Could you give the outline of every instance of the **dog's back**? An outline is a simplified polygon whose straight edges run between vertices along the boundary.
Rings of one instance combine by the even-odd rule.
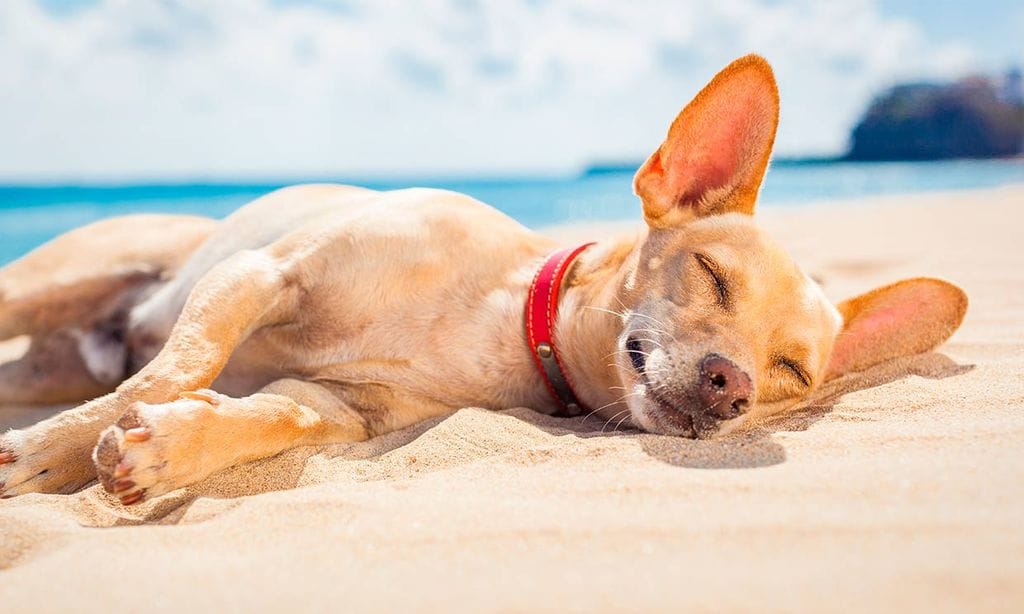
[[[54,402],[82,400],[106,392],[148,363],[161,350],[195,284],[215,266],[242,250],[258,250],[293,235],[292,243],[333,241],[337,237],[358,234],[363,242],[403,234],[405,246],[373,252],[410,260],[404,265],[389,262],[385,269],[400,274],[426,262],[428,254],[447,254],[454,260],[437,268],[467,280],[467,262],[494,268],[498,276],[525,256],[540,253],[547,242],[495,210],[459,193],[422,189],[381,192],[341,185],[301,185],[278,190],[247,204],[220,222],[198,217],[132,216],[107,220],[67,233],[0,270],[0,288],[5,292],[0,307],[0,337],[33,336],[32,351],[0,370],[0,402]],[[311,343],[294,343],[259,334],[239,348],[217,386],[235,392],[252,391],[290,362],[288,353],[296,350],[304,354],[295,360],[308,363]],[[325,266],[343,264],[347,273],[379,277],[385,270],[368,271],[374,263],[329,263]],[[318,303],[328,312],[343,299],[329,283]],[[380,280],[402,294],[417,295],[412,280]],[[466,231],[480,215],[487,219],[476,228],[487,228],[487,236]],[[512,261],[503,265],[496,252],[507,251]],[[488,260],[474,259],[465,249],[480,251]],[[327,356],[338,351],[336,347],[320,348]],[[376,301],[368,300],[369,309],[380,308]],[[340,342],[333,333],[322,332],[324,336]],[[46,375],[28,378],[29,371]],[[38,385],[24,386],[29,379]],[[334,320],[323,316],[317,322]]]
[[[190,258],[173,281],[132,310],[127,335],[134,372],[150,361],[166,341],[193,287],[211,268],[244,250],[279,251],[304,261],[310,278],[299,281],[304,293],[302,313],[296,322],[254,332],[234,353],[213,387],[231,394],[249,394],[272,380],[319,365],[321,378],[331,379],[356,377],[349,364],[341,374],[339,365],[360,356],[366,364],[374,356],[407,362],[410,387],[441,377],[436,368],[417,369],[417,365],[459,364],[479,359],[487,351],[472,351],[485,340],[519,332],[490,330],[486,313],[491,309],[522,309],[517,299],[488,298],[490,291],[507,286],[507,275],[552,247],[551,241],[532,232],[500,212],[465,195],[441,190],[415,189],[380,192],[345,186],[309,185],[282,189],[252,202],[224,220],[216,233]],[[444,342],[430,342],[441,331],[451,331],[470,327],[465,339],[452,337]],[[451,386],[455,390],[480,390],[484,386]],[[479,317],[479,331],[466,323]],[[453,321],[448,327],[438,323],[447,317]]]
[[[217,228],[184,263],[174,278],[145,300],[133,307],[128,318],[125,334],[129,350],[128,372],[135,372],[152,359],[162,346],[196,282],[214,266],[241,250],[262,248],[300,227],[337,214],[372,196],[377,192],[358,187],[330,185],[301,185],[276,190],[241,207],[219,223]]]

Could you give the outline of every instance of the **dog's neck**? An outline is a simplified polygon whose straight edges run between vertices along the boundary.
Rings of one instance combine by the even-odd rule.
[[[618,336],[622,333],[624,305],[620,301],[621,293],[634,269],[643,236],[642,232],[614,240],[601,242],[582,253],[570,271],[560,300],[555,337],[566,373],[576,394],[589,413],[596,410],[596,416],[622,409],[616,401],[625,395],[615,366]]]

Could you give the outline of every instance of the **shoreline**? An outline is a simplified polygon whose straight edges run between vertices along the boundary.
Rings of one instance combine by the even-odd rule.
[[[915,192],[800,202],[759,204],[754,215],[758,222],[772,226],[777,222],[774,218],[787,218],[799,214],[826,215],[840,211],[867,209],[889,210],[903,208],[919,208],[947,204],[952,200],[965,199],[986,200],[993,197],[998,198],[1008,195],[1018,197],[1024,208],[1024,181],[992,187],[954,190],[919,191]],[[593,236],[611,236],[618,233],[642,228],[644,223],[641,217],[640,205],[637,201],[636,217],[613,220],[597,220],[577,222],[559,223],[538,227],[536,232],[567,241],[586,241],[588,232]]]
[[[50,175],[0,176],[0,189],[59,189],[63,188],[108,189],[142,187],[169,187],[180,186],[261,187],[284,186],[305,183],[346,183],[356,185],[382,183],[432,184],[437,183],[515,183],[525,181],[571,181],[599,175],[633,174],[642,164],[643,158],[627,164],[612,163],[610,170],[590,174],[587,169],[602,167],[602,163],[591,163],[580,166],[567,165],[558,167],[555,171],[532,168],[503,173],[475,172],[447,172],[441,171],[408,173],[389,171],[365,171],[346,176],[341,173],[274,175],[262,172],[227,174],[218,176],[196,175],[163,176],[157,175],[101,175],[90,179],[71,175],[55,178]],[[1018,156],[983,158],[948,158],[924,160],[850,160],[839,157],[774,156],[769,167],[784,168],[837,165],[865,166],[955,164],[1024,164],[1024,153]]]

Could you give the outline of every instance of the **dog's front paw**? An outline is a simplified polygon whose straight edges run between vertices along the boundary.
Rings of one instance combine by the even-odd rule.
[[[181,399],[161,404],[133,403],[117,423],[102,433],[93,454],[93,460],[100,480],[106,491],[115,494],[124,505],[132,505],[198,481],[212,472],[203,470],[201,441],[204,419],[210,416],[219,396],[209,390],[196,393],[185,393]]]
[[[84,439],[72,424],[64,427],[53,421],[46,421],[23,430],[11,430],[0,436],[0,497],[6,498],[29,493],[72,493],[94,480],[96,476],[93,466],[89,461],[90,444],[84,442],[94,437],[94,432]]]

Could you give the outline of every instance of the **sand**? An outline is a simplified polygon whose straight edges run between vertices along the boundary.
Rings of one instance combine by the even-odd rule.
[[[962,329],[936,353],[901,360],[831,384],[801,411],[720,441],[692,441],[630,432],[602,433],[603,421],[547,418],[524,409],[493,413],[471,408],[366,443],[291,450],[277,457],[228,470],[199,484],[132,508],[120,507],[96,485],[70,496],[32,495],[0,502],[0,608],[5,612],[78,611],[553,611],[832,611],[839,610],[1024,611],[1024,190],[1024,186],[958,194],[908,196],[822,207],[764,211],[761,220],[823,284],[835,300],[902,277],[935,274],[965,288],[972,304]],[[24,424],[47,413],[44,409],[0,408],[0,427]],[[558,229],[562,236],[590,237],[622,228],[622,224]]]

